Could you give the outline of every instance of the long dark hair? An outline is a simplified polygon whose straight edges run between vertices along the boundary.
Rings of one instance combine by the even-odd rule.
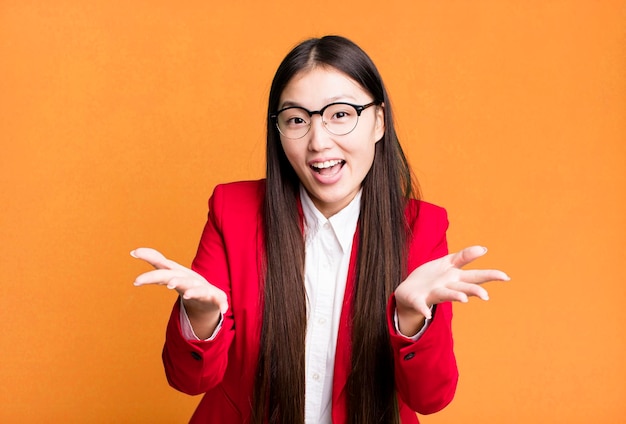
[[[280,96],[288,83],[297,73],[318,66],[331,67],[349,76],[384,106],[385,134],[376,144],[373,164],[363,182],[359,227],[358,251],[352,310],[352,365],[347,384],[349,422],[353,424],[400,423],[395,392],[393,358],[386,321],[386,304],[393,291],[406,275],[406,253],[407,229],[404,208],[407,199],[418,194],[413,188],[410,169],[394,129],[391,104],[379,73],[369,56],[350,40],[336,35],[305,41],[294,48],[281,63],[275,75],[269,96],[267,130],[267,185],[264,205],[265,263],[264,304],[259,362],[254,395],[254,416],[257,423],[267,420],[272,424],[304,424],[306,301],[304,282],[304,242],[298,207],[299,180],[282,149],[279,134],[270,115],[278,110]]]

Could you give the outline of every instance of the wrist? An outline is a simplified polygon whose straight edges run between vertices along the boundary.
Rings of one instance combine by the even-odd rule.
[[[401,334],[408,335],[415,335],[421,330],[425,323],[426,317],[421,313],[415,309],[405,308],[397,303],[396,308],[398,320],[398,329]]]
[[[219,309],[217,308],[206,309],[197,307],[196,302],[187,302],[183,299],[183,306],[187,315],[190,324],[194,332],[198,338],[203,339],[209,338],[214,332],[220,322],[221,314]]]

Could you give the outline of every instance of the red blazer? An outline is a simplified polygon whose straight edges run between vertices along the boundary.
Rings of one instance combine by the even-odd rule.
[[[262,311],[258,301],[262,285],[261,254],[264,249],[262,229],[262,206],[266,182],[262,181],[240,182],[217,186],[209,202],[209,215],[192,268],[228,295],[229,309],[223,318],[222,328],[212,341],[187,341],[182,337],[179,318],[179,301],[175,303],[168,325],[163,353],[163,361],[169,384],[178,390],[191,395],[205,394],[191,419],[191,423],[249,423],[250,419],[255,370],[259,351]],[[458,377],[451,332],[452,309],[449,303],[437,304],[432,322],[419,340],[413,343],[394,333],[393,314],[395,301],[392,295],[387,313],[395,364],[394,368],[402,424],[419,423],[414,411],[424,414],[436,412],[446,406],[453,398]],[[412,232],[408,262],[409,272],[425,262],[447,255],[446,231],[448,223],[445,210],[427,203],[411,200],[406,211]],[[354,276],[355,250],[353,249],[339,331],[335,363],[332,403],[333,424],[344,424],[347,419],[347,394],[344,390],[350,370],[350,331],[348,326]]]

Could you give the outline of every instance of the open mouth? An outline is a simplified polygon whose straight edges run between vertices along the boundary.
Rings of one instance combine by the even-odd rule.
[[[345,163],[345,160],[328,160],[330,161],[318,162],[310,164],[310,168],[314,171],[321,175],[325,175],[330,176],[335,175],[342,167]]]

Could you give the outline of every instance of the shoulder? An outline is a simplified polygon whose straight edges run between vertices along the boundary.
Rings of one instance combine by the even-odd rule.
[[[448,221],[447,214],[445,209],[427,202],[414,200],[410,200],[406,207],[407,223],[409,227],[409,271],[426,262],[438,258],[447,254],[447,249],[446,232],[448,228]]]
[[[405,210],[408,226],[414,231],[419,228],[423,230],[430,229],[439,232],[443,229],[444,232],[447,228],[448,224],[447,212],[444,208],[427,202],[413,199],[408,200]]]
[[[212,206],[224,206],[229,208],[238,208],[247,206],[251,206],[262,203],[265,193],[265,179],[250,181],[240,181],[220,184],[215,187],[210,200]]]
[[[261,179],[259,180],[241,181],[219,184],[215,187],[213,196],[219,196],[229,198],[238,198],[244,201],[252,201],[263,198],[265,191],[265,179]]]
[[[209,200],[209,209],[214,215],[228,219],[232,218],[237,219],[242,219],[256,217],[261,213],[263,202],[265,195],[265,179],[260,180],[231,182],[217,185],[215,188]]]

